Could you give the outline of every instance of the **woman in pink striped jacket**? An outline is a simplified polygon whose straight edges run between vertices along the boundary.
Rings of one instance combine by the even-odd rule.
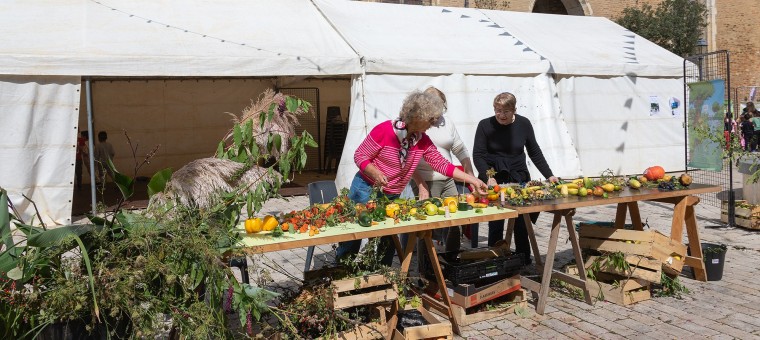
[[[444,104],[440,97],[416,91],[405,97],[398,118],[383,122],[374,127],[355,152],[354,159],[359,169],[352,182],[349,198],[358,203],[367,203],[374,186],[381,187],[384,194],[392,199],[398,197],[410,180],[420,160],[424,159],[433,170],[459,181],[471,184],[477,194],[485,195],[488,186],[479,179],[458,169],[441,155],[425,132],[431,127],[440,125]],[[339,262],[347,255],[353,256],[359,252],[360,240],[339,243],[336,258]],[[390,237],[382,237],[380,247],[384,253],[382,264],[391,266],[394,250]]]

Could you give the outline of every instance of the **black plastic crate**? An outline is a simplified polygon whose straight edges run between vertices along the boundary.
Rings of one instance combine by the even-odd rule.
[[[524,255],[516,254],[489,259],[475,260],[462,260],[458,259],[458,255],[461,251],[437,253],[444,277],[454,285],[479,282],[498,280],[518,274],[524,264]],[[431,262],[425,257],[421,269],[424,275],[430,279],[434,279]]]

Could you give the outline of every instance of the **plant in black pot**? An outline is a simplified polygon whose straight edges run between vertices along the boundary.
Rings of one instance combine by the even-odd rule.
[[[725,257],[727,250],[727,246],[724,244],[702,243],[702,247],[703,259],[705,266],[708,281],[718,281],[722,279]]]

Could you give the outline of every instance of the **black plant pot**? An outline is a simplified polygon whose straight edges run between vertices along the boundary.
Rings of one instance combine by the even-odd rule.
[[[124,316],[118,320],[107,316],[103,323],[98,323],[94,325],[92,331],[88,331],[84,319],[79,319],[53,324],[46,327],[42,330],[36,339],[41,340],[102,340],[109,339],[108,333],[111,332],[110,339],[126,339],[131,337],[132,333],[132,327],[129,319]]]
[[[721,245],[703,242],[701,245],[703,255],[703,259],[706,271],[707,279],[709,281],[720,281],[722,277],[727,249],[725,245]],[[687,247],[687,255],[691,256],[691,251]]]

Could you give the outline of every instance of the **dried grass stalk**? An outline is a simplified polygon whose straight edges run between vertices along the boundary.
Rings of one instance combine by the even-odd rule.
[[[288,112],[285,102],[286,96],[281,93],[276,93],[270,89],[266,89],[260,96],[256,102],[252,101],[251,105],[243,110],[240,117],[233,115],[233,122],[243,125],[248,121],[253,120],[252,128],[256,143],[260,150],[266,150],[267,138],[269,133],[280,135],[282,140],[281,146],[279,150],[273,150],[271,156],[276,158],[285,153],[290,147],[290,140],[295,134],[295,126],[300,125],[297,117],[305,113],[300,107],[296,112]],[[274,114],[271,121],[266,121],[263,126],[260,126],[260,116],[268,114],[270,106],[275,105]],[[232,139],[232,130],[230,130],[224,139],[228,141]]]
[[[241,175],[238,173],[246,166],[244,164],[229,160],[214,158],[202,158],[189,163],[174,173],[167,186],[167,196],[174,197],[177,202],[187,207],[208,208],[219,202],[219,193],[233,192],[240,189],[242,193],[255,190],[256,186],[266,180],[270,185],[277,181],[281,181],[281,175],[274,171],[270,177],[267,169],[257,166],[253,166]]]

